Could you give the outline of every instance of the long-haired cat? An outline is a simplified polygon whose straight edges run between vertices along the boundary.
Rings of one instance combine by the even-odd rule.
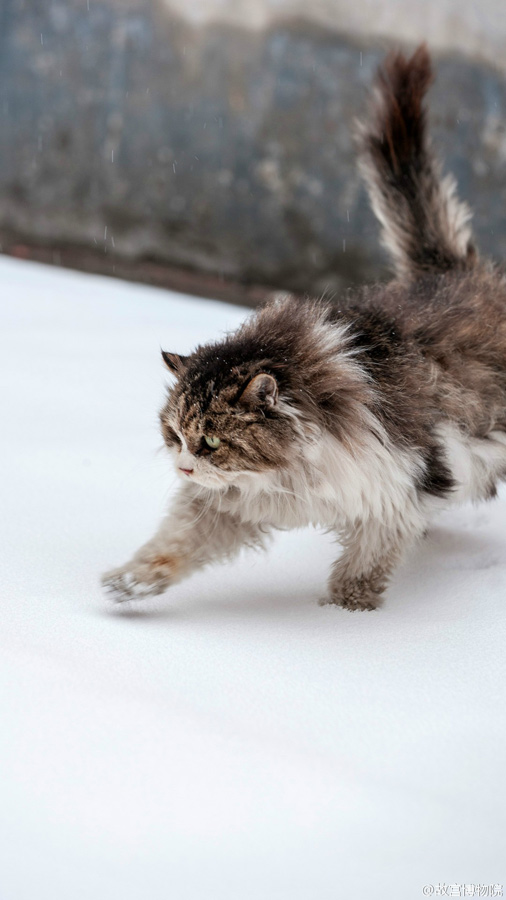
[[[506,279],[490,262],[480,260],[472,242],[467,208],[456,199],[453,179],[442,177],[427,136],[423,97],[432,79],[429,54],[423,45],[408,61],[402,54],[390,56],[377,76],[369,118],[360,128],[361,167],[397,277],[391,284],[365,288],[335,304],[286,298],[266,306],[226,339],[200,347],[187,357],[165,352],[162,358],[176,379],[160,417],[164,439],[183,482],[156,534],[122,567],[104,575],[104,584],[116,602],[156,594],[210,562],[233,557],[243,546],[262,546],[270,529],[317,525],[334,531],[343,547],[329,577],[328,602],[353,610],[378,608],[389,578],[404,550],[425,532],[430,515],[447,504],[493,497],[497,482],[506,476]]]

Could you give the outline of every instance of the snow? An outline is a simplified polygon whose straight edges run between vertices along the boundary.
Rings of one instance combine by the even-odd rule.
[[[0,900],[209,900],[334,900],[345,897],[396,900],[421,897],[424,884],[504,882],[505,783],[506,499],[445,514],[398,572],[382,611],[356,614],[317,605],[335,549],[330,537],[310,531],[279,534],[268,556],[247,553],[235,564],[212,568],[175,587],[154,606],[113,613],[104,604],[98,584],[101,571],[122,563],[152,532],[175,482],[158,433],[157,413],[165,390],[159,348],[182,352],[240,323],[245,310],[136,285],[0,258],[2,515],[0,519],[3,650],[0,663]]]

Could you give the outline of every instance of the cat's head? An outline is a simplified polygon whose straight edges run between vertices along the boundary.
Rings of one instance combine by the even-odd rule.
[[[191,355],[185,357],[172,353],[163,353],[164,363],[176,379],[160,416],[164,440],[174,456],[180,476],[210,488],[221,488],[231,484],[259,486],[262,490],[270,484],[272,473],[284,469],[299,469],[311,455],[315,440],[325,430],[338,439],[348,442],[362,420],[370,395],[369,383],[351,348],[346,323],[333,323],[331,307],[320,302],[298,302],[288,297],[268,305],[222,341],[198,347]]]
[[[173,455],[179,475],[207,488],[221,488],[256,476],[265,477],[270,472],[290,464],[301,430],[298,418],[280,394],[280,385],[273,368],[269,369],[261,359],[243,362],[221,357],[225,345],[217,344],[200,348],[188,357],[162,352],[165,365],[176,378],[175,384],[169,391],[167,401],[160,414],[162,433],[166,444]]]

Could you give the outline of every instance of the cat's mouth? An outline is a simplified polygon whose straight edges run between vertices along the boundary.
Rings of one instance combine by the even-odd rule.
[[[178,473],[185,482],[189,480],[203,487],[211,489],[219,489],[227,486],[234,477],[233,473],[215,472],[200,472],[193,468],[188,468],[178,467]]]

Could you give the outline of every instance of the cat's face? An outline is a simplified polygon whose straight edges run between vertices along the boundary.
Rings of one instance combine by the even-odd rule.
[[[165,364],[177,379],[160,414],[162,433],[166,444],[172,454],[179,475],[207,488],[222,488],[246,478],[265,476],[268,472],[288,464],[295,451],[298,435],[297,422],[280,398],[276,378],[268,372],[256,371],[251,365],[241,372],[241,366],[220,373],[219,377],[199,356],[183,358],[174,354],[163,353]]]

